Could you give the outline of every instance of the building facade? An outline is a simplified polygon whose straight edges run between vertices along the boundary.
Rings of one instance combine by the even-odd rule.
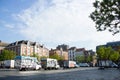
[[[63,60],[68,60],[68,52],[66,51],[55,49],[51,49],[49,53],[49,56],[51,56],[55,54],[56,54],[61,57],[63,57]]]
[[[81,48],[71,47],[71,49],[70,47],[68,51],[69,59],[70,60],[71,60],[75,61],[77,56],[84,56],[88,55],[84,52],[86,51],[85,48]]]
[[[61,50],[62,49],[64,51],[68,51],[69,47],[68,45],[62,44],[63,45],[58,45],[56,48],[56,49]]]
[[[96,52],[97,50],[100,46],[109,47],[110,47],[114,50],[115,50],[119,51],[120,49],[120,41],[116,41],[112,42],[109,42],[104,45],[100,45],[96,46]]]
[[[85,48],[81,48],[71,47],[70,49],[69,47],[68,54],[68,59],[73,61],[77,61],[76,58],[78,56],[83,56],[84,58],[84,63],[88,57],[91,57],[92,60],[89,62],[93,65],[91,66],[95,66],[97,62],[97,58],[95,57],[97,57],[96,53],[92,50],[85,50]]]
[[[68,59],[71,60],[75,60],[75,55],[76,57],[75,53],[77,48],[76,47],[72,47],[68,49]]]
[[[88,55],[86,52],[85,48],[77,48],[75,53],[75,57],[78,56],[84,56]]]
[[[4,48],[9,44],[4,42],[3,43],[0,39],[0,54],[3,52],[1,51],[5,49]]]
[[[116,50],[120,50],[120,41],[116,41],[114,42],[108,42],[106,45],[108,48],[109,46],[112,47],[112,49]]]
[[[27,40],[20,40],[22,41],[17,41],[12,43],[5,47],[7,48],[4,49],[11,50],[17,53],[17,55],[22,55],[29,56],[33,55],[33,53],[37,54],[38,56],[43,57],[41,56],[49,57],[49,50],[42,45],[40,45],[40,44],[36,42],[32,42]]]

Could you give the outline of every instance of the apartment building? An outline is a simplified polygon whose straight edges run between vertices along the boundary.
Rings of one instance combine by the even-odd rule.
[[[77,48],[76,47],[72,47],[68,49],[68,59],[71,60],[75,60],[75,55],[76,57],[75,53]]]
[[[76,56],[86,56],[85,50],[86,52],[85,48],[81,48],[71,47],[71,49],[70,47],[68,51],[69,59],[70,60],[76,60]]]
[[[75,57],[78,56],[86,56],[87,54],[85,48],[77,48],[75,53]]]
[[[69,47],[68,45],[64,44],[60,45],[59,44],[56,48],[56,49],[61,50],[62,49],[64,51],[68,51]]]
[[[87,56],[91,56],[92,57],[92,61],[91,62],[92,66],[95,66],[97,62],[97,54],[92,50],[85,50],[85,48],[80,48],[72,47],[68,49],[68,59],[71,60],[76,61],[76,57],[78,56],[82,56],[86,59],[89,57]]]
[[[55,54],[57,54],[59,56],[63,57],[63,60],[68,60],[68,52],[66,51],[61,50],[63,49],[57,50],[59,49],[51,49],[49,53],[50,57],[51,56]]]
[[[34,42],[26,40],[20,40],[22,41],[17,41],[12,43],[7,46],[6,47],[7,50],[11,50],[16,52],[18,56],[19,55],[22,55],[29,56],[33,54],[33,53],[37,54],[41,57],[42,56],[49,57],[49,50],[42,45],[36,42]]]
[[[114,50],[115,50],[119,51],[120,49],[120,41],[115,41],[113,42],[107,42],[106,44],[102,45],[100,45],[96,46],[96,51],[97,51],[99,47],[103,46],[106,47],[110,47]]]
[[[3,42],[0,40],[0,55],[3,49],[4,51],[4,49],[8,44],[9,43]]]

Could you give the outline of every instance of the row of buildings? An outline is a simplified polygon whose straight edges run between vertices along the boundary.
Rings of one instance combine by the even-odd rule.
[[[102,46],[107,47],[111,47],[113,50],[120,51],[120,41],[115,41],[111,42],[107,42],[106,44],[102,45],[100,45],[96,46],[96,50],[100,47]]]
[[[2,51],[3,49],[11,50],[13,51],[16,52],[16,55],[21,55],[21,56],[31,56],[34,53],[39,55],[38,56],[45,56],[45,57],[49,57],[49,50],[46,47],[44,47],[44,45],[42,45],[36,42],[28,41],[28,40],[21,40],[21,41],[17,41],[9,44],[6,43],[7,45],[4,48],[2,48]],[[1,45],[3,42],[1,42]],[[1,47],[3,47],[1,46]]]
[[[0,39],[0,55],[4,49],[11,50],[17,53],[15,54],[17,55],[26,56],[30,56],[34,54],[36,54],[40,57],[49,57],[56,54],[59,56],[63,57],[64,60],[70,60],[77,61],[76,58],[78,56],[84,56],[84,58],[87,58],[88,56],[92,56],[93,60],[91,62],[95,65],[97,62],[96,56],[97,56],[95,52],[91,50],[86,50],[85,48],[69,47],[69,46],[64,44],[60,45],[59,45],[54,49],[50,49],[50,50],[43,45],[39,44],[38,42],[34,42],[27,40],[22,40],[11,43],[7,43],[3,42]],[[109,47],[109,46],[113,49],[119,51],[120,51],[120,41],[115,41],[113,42],[109,42],[103,45],[100,45],[96,46],[96,50],[101,46]]]
[[[4,42],[0,41],[0,44],[3,44],[3,45],[0,45],[0,54],[1,52],[1,51],[5,49],[14,51],[15,53],[16,51],[16,55],[19,55],[30,56],[34,53],[38,55],[40,57],[48,57],[53,55],[56,54],[63,57],[64,60],[74,60],[74,61],[76,60],[76,56],[82,56],[86,57],[90,55],[94,56],[95,54],[96,53],[91,50],[86,50],[85,48],[69,47],[69,46],[64,44],[60,45],[57,46],[56,49],[52,49],[50,50],[43,45],[42,45],[37,42],[33,42],[28,40],[20,40],[22,41],[18,41],[8,44],[9,43],[4,43],[4,44],[2,43]]]

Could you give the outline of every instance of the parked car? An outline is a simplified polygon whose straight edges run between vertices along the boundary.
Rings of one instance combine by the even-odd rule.
[[[75,64],[75,68],[79,68],[79,65],[77,64]]]
[[[118,68],[118,65],[114,63],[112,63],[111,65],[110,63],[110,67],[114,68]]]
[[[82,67],[89,67],[89,64],[87,63],[79,63],[79,66]]]

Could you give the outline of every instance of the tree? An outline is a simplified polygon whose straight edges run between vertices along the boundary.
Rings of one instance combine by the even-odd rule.
[[[0,61],[9,60],[11,60],[15,58],[16,54],[14,51],[7,50],[3,50],[0,56]]]
[[[61,56],[57,54],[52,54],[54,55],[50,55],[50,59],[51,58],[59,60],[63,60],[63,56]]]
[[[86,62],[91,62],[93,59],[94,58],[90,55],[86,57]]]
[[[38,54],[34,53],[30,56],[32,57],[36,57],[39,62],[40,60],[40,58]]]
[[[99,31],[103,31],[107,30],[113,33],[113,35],[120,32],[120,0],[104,0],[100,1],[96,0],[93,4],[94,8],[95,8],[94,13],[93,11],[90,15],[90,18],[95,22],[96,26],[95,26],[98,32]]]
[[[101,46],[100,46],[97,51],[98,56],[99,60],[104,60],[105,58],[105,47]]]
[[[115,61],[119,60],[120,56],[119,52],[114,50],[110,47],[104,47],[102,46],[98,48],[97,52],[99,60],[108,60]]]
[[[85,57],[83,56],[76,56],[76,60],[79,64],[80,63],[85,61]]]
[[[40,59],[45,58],[49,58],[46,56],[41,56]]]
[[[108,60],[109,60],[109,58],[111,54],[112,48],[110,47],[105,47],[105,59]]]
[[[115,62],[116,61],[118,61],[120,56],[119,52],[116,51],[112,51],[111,55],[110,55],[109,59]]]

